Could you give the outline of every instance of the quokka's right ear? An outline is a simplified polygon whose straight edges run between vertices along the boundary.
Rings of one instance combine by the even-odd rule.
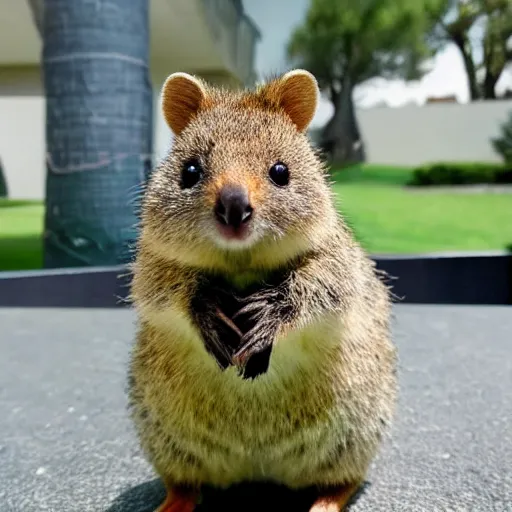
[[[166,80],[162,88],[161,95],[161,105],[164,117],[168,125],[173,132],[178,135],[183,131],[197,113],[207,96],[206,86],[199,79],[186,73],[177,72],[169,76]]]

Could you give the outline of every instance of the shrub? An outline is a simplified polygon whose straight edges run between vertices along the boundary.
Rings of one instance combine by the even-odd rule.
[[[512,184],[512,162],[507,164],[479,163],[439,163],[423,166],[413,170],[412,177],[408,184],[414,186],[445,185],[495,184]]]
[[[501,155],[504,161],[507,162],[512,163],[512,112],[510,112],[507,120],[501,127],[501,137],[491,140],[493,146],[496,152]]]

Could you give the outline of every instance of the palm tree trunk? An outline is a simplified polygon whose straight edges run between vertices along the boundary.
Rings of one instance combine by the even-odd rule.
[[[96,0],[92,2],[77,0],[45,0],[42,19],[44,84],[46,93],[46,127],[47,165],[44,258],[46,267],[109,265],[125,262],[130,256],[130,246],[135,239],[137,216],[135,198],[151,167],[152,137],[152,91],[148,67],[149,40],[148,33],[148,0],[120,0]]]

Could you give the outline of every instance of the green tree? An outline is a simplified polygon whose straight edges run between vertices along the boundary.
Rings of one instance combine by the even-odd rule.
[[[432,48],[424,34],[432,33],[434,23],[438,20],[445,5],[444,0],[312,0],[303,24],[295,29],[288,44],[288,56],[293,65],[306,68],[317,77],[321,89],[331,101],[334,108],[334,114],[323,130],[320,144],[332,162],[345,163],[364,160],[364,147],[360,134],[354,109],[353,92],[356,86],[375,77],[413,79],[419,78],[422,73],[421,65],[427,57],[431,56]]]
[[[430,40],[435,50],[447,42],[452,42],[457,46],[461,53],[468,79],[471,100],[484,99],[496,99],[496,93],[495,86],[507,66],[512,60],[512,0],[445,0],[443,9],[431,34]]]
[[[334,114],[322,131],[320,145],[332,162],[345,163],[364,160],[364,145],[360,134],[354,109],[353,92],[356,86],[375,77],[415,79],[422,75],[421,65],[427,57],[431,56],[432,48],[424,34],[431,32],[445,5],[443,0],[335,0],[312,0],[303,24],[295,29],[288,44],[288,56],[292,64],[306,68],[316,76],[320,87],[330,100],[334,108]]]

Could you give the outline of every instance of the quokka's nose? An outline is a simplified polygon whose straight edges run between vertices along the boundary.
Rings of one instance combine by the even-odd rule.
[[[237,228],[251,219],[253,210],[249,200],[248,194],[245,188],[239,186],[227,185],[221,189],[215,208],[215,214],[217,218],[222,224],[235,228]]]

